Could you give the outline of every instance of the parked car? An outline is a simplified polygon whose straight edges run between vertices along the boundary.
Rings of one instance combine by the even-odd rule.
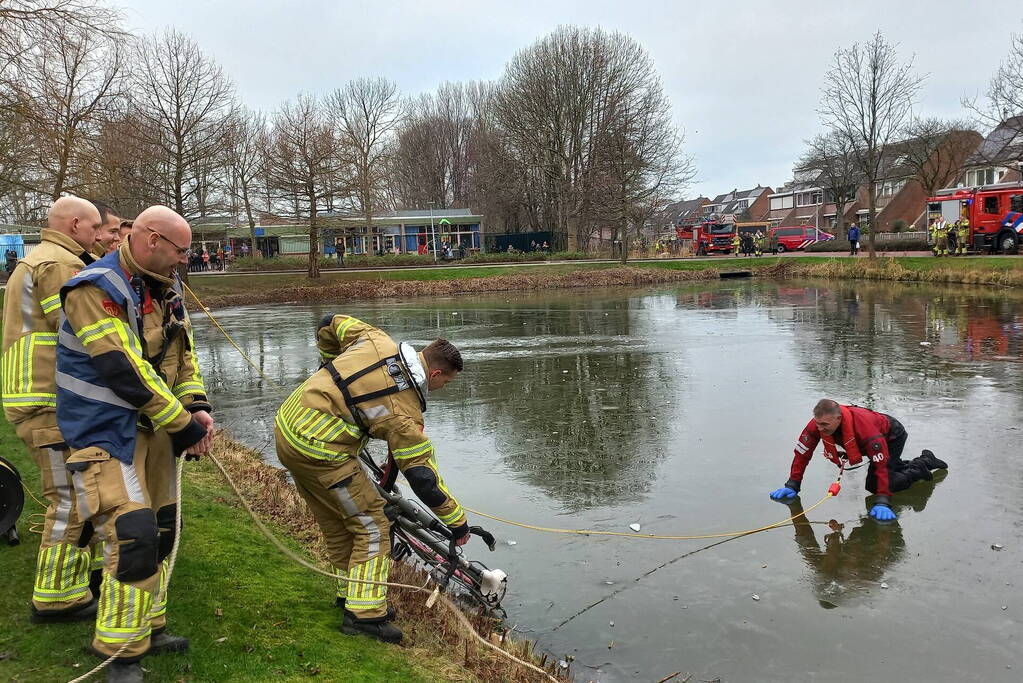
[[[768,236],[770,243],[775,245],[775,250],[779,253],[803,249],[816,242],[834,239],[834,235],[808,225],[797,226],[779,227],[770,228]]]

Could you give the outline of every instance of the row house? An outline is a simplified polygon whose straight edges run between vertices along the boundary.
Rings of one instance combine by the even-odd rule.
[[[965,161],[963,172],[956,186],[961,187],[975,187],[1003,183],[1022,182],[1021,165],[1023,158],[1023,115],[1004,120],[987,136],[972,155]]]
[[[738,222],[762,221],[768,212],[769,204],[769,198],[773,192],[771,188],[759,185],[754,188],[740,191],[736,189],[728,193],[719,195],[702,206],[701,212],[704,217],[708,217],[713,214],[725,215],[734,214]]]
[[[917,167],[909,162],[907,147],[911,142],[891,146],[883,165],[886,169],[885,178],[878,182],[876,189],[877,224],[879,231],[891,231],[898,227],[922,230],[926,220],[926,207],[927,191],[918,179]],[[794,179],[769,196],[769,208],[765,219],[773,226],[811,225],[824,230],[834,229],[837,224],[838,211],[834,195],[820,172],[796,170]],[[962,167],[966,159],[981,144],[981,136],[973,131],[954,131],[945,137],[929,159],[932,174],[948,167],[953,172]],[[865,220],[869,213],[869,186],[864,182],[856,186],[853,199],[844,206],[843,225]]]

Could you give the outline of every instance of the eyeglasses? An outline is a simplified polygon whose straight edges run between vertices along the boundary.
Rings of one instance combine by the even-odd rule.
[[[191,247],[181,247],[171,240],[162,234],[148,226],[143,226],[147,230],[157,235],[162,239],[166,241],[172,245],[176,250],[178,254],[182,256],[187,254],[190,248]]]

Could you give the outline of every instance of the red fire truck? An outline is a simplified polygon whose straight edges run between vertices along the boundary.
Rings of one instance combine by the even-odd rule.
[[[942,217],[950,224],[963,217],[968,218],[970,227],[970,248],[976,251],[1009,254],[1016,252],[1023,238],[1023,183],[1004,183],[971,188],[953,188],[939,191],[937,195],[928,199],[927,222],[929,226],[932,219]]]
[[[733,250],[733,240],[736,234],[736,223],[734,214],[712,214],[702,220],[691,220],[676,225],[676,234],[679,240],[692,240],[692,248],[694,253],[698,255],[705,255],[716,252],[728,254]]]

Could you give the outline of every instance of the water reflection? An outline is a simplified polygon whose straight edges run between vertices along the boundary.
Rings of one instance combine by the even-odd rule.
[[[821,607],[827,609],[858,604],[882,588],[883,579],[890,575],[894,567],[904,559],[907,553],[903,529],[898,520],[880,524],[865,513],[847,530],[848,525],[831,519],[823,533],[823,547],[818,540],[816,526],[803,517],[793,522],[794,539],[802,560],[810,571],[808,582]],[[938,484],[946,477],[948,471],[942,470],[935,473],[934,481],[918,482],[893,498],[892,509],[900,516],[907,510],[922,512]],[[790,514],[797,515],[803,512],[802,504],[798,497],[788,505]]]

